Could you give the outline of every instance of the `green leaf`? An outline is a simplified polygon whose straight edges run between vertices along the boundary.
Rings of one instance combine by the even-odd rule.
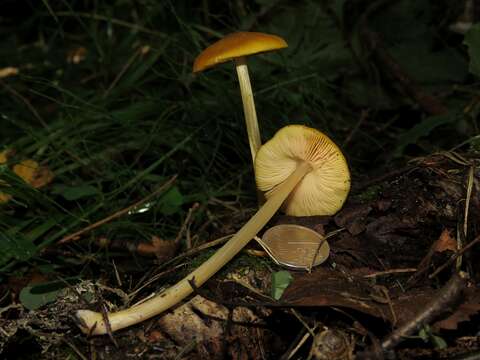
[[[437,115],[431,116],[426,118],[403,134],[399,138],[396,148],[394,152],[394,157],[401,156],[406,146],[416,143],[420,138],[426,136],[434,129],[441,125],[454,122],[456,119],[456,113],[448,113],[443,115]]]
[[[184,202],[184,198],[176,185],[166,192],[164,196],[160,199],[160,203],[159,208],[161,213],[166,216],[171,215],[178,212],[181,208],[181,206]]]
[[[19,295],[19,299],[23,306],[30,310],[34,310],[39,308],[48,303],[54,302],[56,299],[59,292],[65,287],[65,283],[59,281],[55,281],[46,283],[33,285],[24,287],[21,291]]]
[[[57,185],[52,192],[55,194],[59,194],[65,198],[66,200],[71,201],[89,197],[96,195],[98,192],[97,188],[90,185],[69,186],[61,185]]]
[[[436,349],[443,349],[447,348],[447,344],[445,340],[442,338],[436,335],[431,335],[431,340],[433,344]]]
[[[476,76],[480,77],[480,24],[474,24],[465,35],[464,43],[468,48],[469,57],[470,57],[469,71]]]
[[[424,327],[422,328],[421,328],[418,334],[419,337],[426,343],[428,342],[429,338],[429,329]]]
[[[279,271],[272,274],[271,294],[274,299],[279,300],[283,294],[286,288],[289,286],[293,279],[292,275],[287,271],[283,270],[284,271]]]

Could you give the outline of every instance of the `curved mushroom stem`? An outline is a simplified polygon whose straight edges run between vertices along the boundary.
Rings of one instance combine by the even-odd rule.
[[[254,161],[257,152],[261,145],[261,140],[259,127],[257,117],[252,89],[247,65],[246,61],[246,57],[240,57],[235,59],[235,64],[238,77],[243,105],[244,113],[252,160]]]
[[[312,168],[307,162],[301,162],[290,176],[282,183],[277,186],[273,194],[249,221],[221,248],[217,252],[198,268],[176,284],[158,295],[144,302],[127,309],[107,314],[109,331],[115,331],[135,324],[159,314],[175,305],[193,292],[190,281],[194,282],[195,286],[200,286],[212,276],[237,254],[267,223],[279,208],[294,188]],[[84,333],[90,335],[98,335],[107,333],[107,326],[101,313],[85,310],[77,310],[76,315],[79,326]]]

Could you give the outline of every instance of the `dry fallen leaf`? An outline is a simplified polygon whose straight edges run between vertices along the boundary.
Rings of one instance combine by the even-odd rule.
[[[35,188],[39,188],[44,186],[51,182],[54,176],[53,172],[44,166],[40,166],[35,160],[27,159],[13,166],[13,172],[23,179],[25,182]],[[0,164],[5,163],[8,159],[9,154],[11,150],[5,150],[0,153]],[[11,195],[0,192],[0,204],[8,202],[11,198]],[[10,186],[2,181],[0,185],[5,186]]]
[[[459,323],[466,321],[470,321],[470,316],[480,313],[480,291],[477,291],[470,294],[467,290],[467,294],[465,302],[458,306],[455,312],[448,317],[442,320],[435,323],[434,328],[437,329],[456,330]]]
[[[448,229],[444,229],[441,234],[438,240],[437,240],[433,246],[434,251],[437,252],[453,251],[454,253],[457,249],[457,243],[456,239],[452,237],[450,232]]]
[[[4,164],[7,162],[10,151],[9,149],[6,149],[0,152],[0,165],[3,164]],[[11,197],[11,195],[0,192],[0,204],[3,203],[5,203],[9,201]],[[4,184],[7,186],[4,181],[0,181],[0,185],[3,184]]]
[[[1,193],[0,191],[0,204],[8,202],[11,199],[11,195],[9,194]]]
[[[0,164],[2,164],[6,163],[8,159],[8,155],[10,151],[11,150],[6,149],[0,152]]]
[[[170,260],[175,254],[178,248],[178,244],[174,241],[162,239],[153,235],[150,242],[142,242],[137,245],[137,250],[138,254],[145,256],[156,256],[159,260],[166,261]]]
[[[35,160],[27,159],[18,164],[13,167],[13,171],[27,183],[31,185],[35,188],[39,188],[44,186],[49,183],[53,180],[53,174],[48,168],[40,166]]]
[[[67,62],[73,64],[78,64],[84,60],[85,60],[87,53],[87,49],[84,47],[80,46],[80,47],[75,48],[67,52]]]

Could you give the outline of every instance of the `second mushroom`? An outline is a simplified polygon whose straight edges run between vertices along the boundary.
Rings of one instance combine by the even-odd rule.
[[[267,223],[281,206],[287,214],[297,216],[332,215],[342,207],[350,188],[350,175],[346,160],[337,146],[325,135],[319,131],[302,125],[290,125],[279,130],[274,137],[260,148],[255,160],[256,181],[259,188],[266,192],[267,201],[247,223],[221,248],[201,266],[174,285],[158,295],[130,308],[113,313],[104,314],[88,310],[80,310],[76,312],[76,319],[82,331],[88,335],[103,334],[130,326],[152,317],[172,307],[193,292],[193,285],[199,287],[236,255]]]
[[[201,53],[195,60],[193,68],[193,72],[198,72],[224,62],[234,60],[239,82],[250,149],[253,163],[257,152],[261,145],[261,140],[251,84],[246,59],[247,56],[251,55],[283,48],[287,47],[287,43],[281,38],[277,36],[263,33],[253,32],[237,32],[228,35],[210,46]]]

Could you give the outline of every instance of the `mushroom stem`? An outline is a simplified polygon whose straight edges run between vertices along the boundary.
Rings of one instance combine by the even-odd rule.
[[[235,64],[239,82],[245,118],[248,137],[252,159],[254,161],[257,152],[261,145],[261,140],[259,127],[257,117],[252,89],[245,55],[235,59]]]
[[[175,305],[193,292],[190,281],[194,282],[195,286],[200,286],[218,271],[229,261],[262,229],[275,213],[295,187],[312,168],[308,162],[302,161],[287,179],[276,187],[273,194],[249,221],[221,248],[217,252],[198,268],[176,284],[153,298],[124,310],[108,314],[109,331],[115,331],[135,324],[159,314]],[[102,313],[95,312],[88,310],[77,310],[76,315],[79,326],[84,334],[99,335],[107,333],[107,327]]]

